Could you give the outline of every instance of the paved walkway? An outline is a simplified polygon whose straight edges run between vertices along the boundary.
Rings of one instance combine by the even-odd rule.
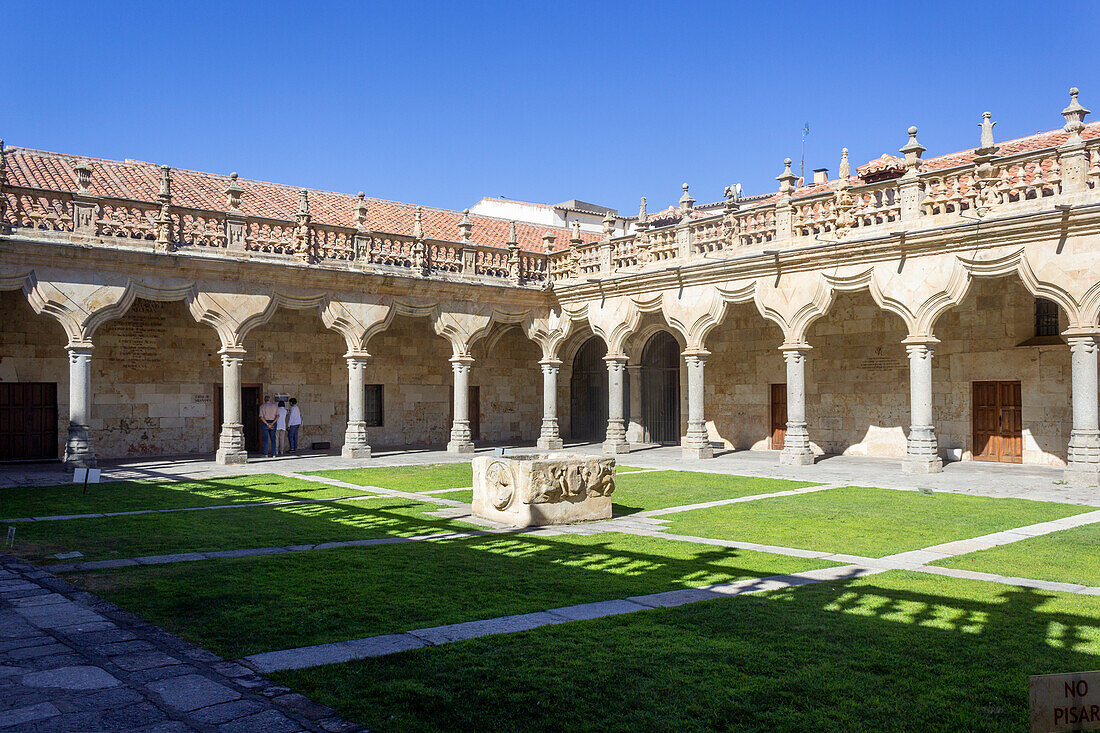
[[[1062,469],[1038,466],[965,461],[947,464],[943,473],[928,475],[903,475],[900,459],[851,456],[821,456],[813,466],[779,466],[776,451],[721,451],[711,460],[681,459],[680,447],[642,446],[629,454],[616,456],[619,463],[646,468],[688,470],[900,489],[930,488],[946,492],[1100,505],[1100,488],[1066,486]],[[408,465],[466,461],[470,458],[436,450],[379,450],[368,460],[350,460],[333,453],[312,453],[269,459],[255,457],[245,466],[224,466],[214,463],[210,456],[104,461],[103,480],[140,479],[195,479],[258,473],[287,473],[356,467]],[[50,485],[69,481],[59,463],[0,467],[0,487],[18,485]],[[600,453],[600,444],[568,445],[567,452]],[[492,453],[496,448],[479,448],[481,454]],[[530,452],[531,446],[508,448]]]
[[[54,732],[115,730],[143,733],[180,733],[188,731],[222,731],[238,733],[291,733],[299,731],[359,731],[360,727],[337,718],[331,710],[271,682],[247,668],[192,645],[96,597],[8,556],[0,556],[0,730]]]

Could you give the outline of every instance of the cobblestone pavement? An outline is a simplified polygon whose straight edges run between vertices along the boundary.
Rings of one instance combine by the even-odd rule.
[[[281,733],[304,731],[352,732],[362,729],[337,717],[332,710],[267,680],[249,669],[193,645],[49,574],[8,556],[0,555],[0,731],[133,731],[143,733],[181,733],[187,731]]]

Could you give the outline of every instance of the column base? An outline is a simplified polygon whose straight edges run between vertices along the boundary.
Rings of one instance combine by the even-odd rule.
[[[342,449],[341,454],[342,457],[348,459],[371,459],[371,449],[369,445],[361,446],[352,446],[345,444]]]
[[[926,474],[941,473],[943,469],[942,459],[938,456],[930,458],[912,457],[908,457],[902,460],[902,472],[905,474]]]
[[[69,425],[67,439],[64,453],[63,462],[67,469],[72,470],[78,468],[93,468],[97,466],[97,460],[91,449],[86,426]]]
[[[626,440],[632,443],[637,442],[639,443],[643,442],[644,434],[644,428],[640,423],[632,422],[627,426],[626,433]]]
[[[705,446],[688,446],[686,445],[682,446],[682,458],[687,459],[709,459],[714,457],[713,453],[713,449],[709,444]]]
[[[813,465],[815,461],[815,456],[812,451],[807,452],[801,451],[797,452],[784,450],[780,452],[779,461],[780,465]]]
[[[630,443],[624,440],[612,440],[610,441],[605,441],[602,445],[602,453],[610,455],[630,453]]]
[[[452,440],[447,443],[446,451],[450,453],[461,454],[471,454],[475,452],[475,447],[473,442],[467,441],[458,441]]]
[[[218,448],[215,459],[216,463],[224,465],[239,465],[248,463],[248,455],[246,450],[239,449]]]
[[[560,450],[565,446],[561,438],[541,437],[537,439],[536,447],[543,450]]]
[[[1092,487],[1100,486],[1100,465],[1094,464],[1088,464],[1078,465],[1070,464],[1064,472],[1064,479],[1066,483],[1073,486]]]

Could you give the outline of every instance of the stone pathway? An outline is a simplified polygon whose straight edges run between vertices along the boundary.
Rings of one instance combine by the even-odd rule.
[[[290,733],[301,731],[358,731],[362,729],[337,717],[333,711],[266,679],[240,664],[223,660],[41,570],[0,555],[0,730],[54,732],[115,730],[143,733],[181,733],[187,731]]]

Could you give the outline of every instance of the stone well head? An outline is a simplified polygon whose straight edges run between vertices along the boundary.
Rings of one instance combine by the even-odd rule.
[[[477,516],[515,526],[534,526],[606,519],[611,517],[612,507],[611,496],[615,486],[615,458],[575,454],[531,452],[504,456],[482,456],[473,458],[474,492],[472,511]]]

